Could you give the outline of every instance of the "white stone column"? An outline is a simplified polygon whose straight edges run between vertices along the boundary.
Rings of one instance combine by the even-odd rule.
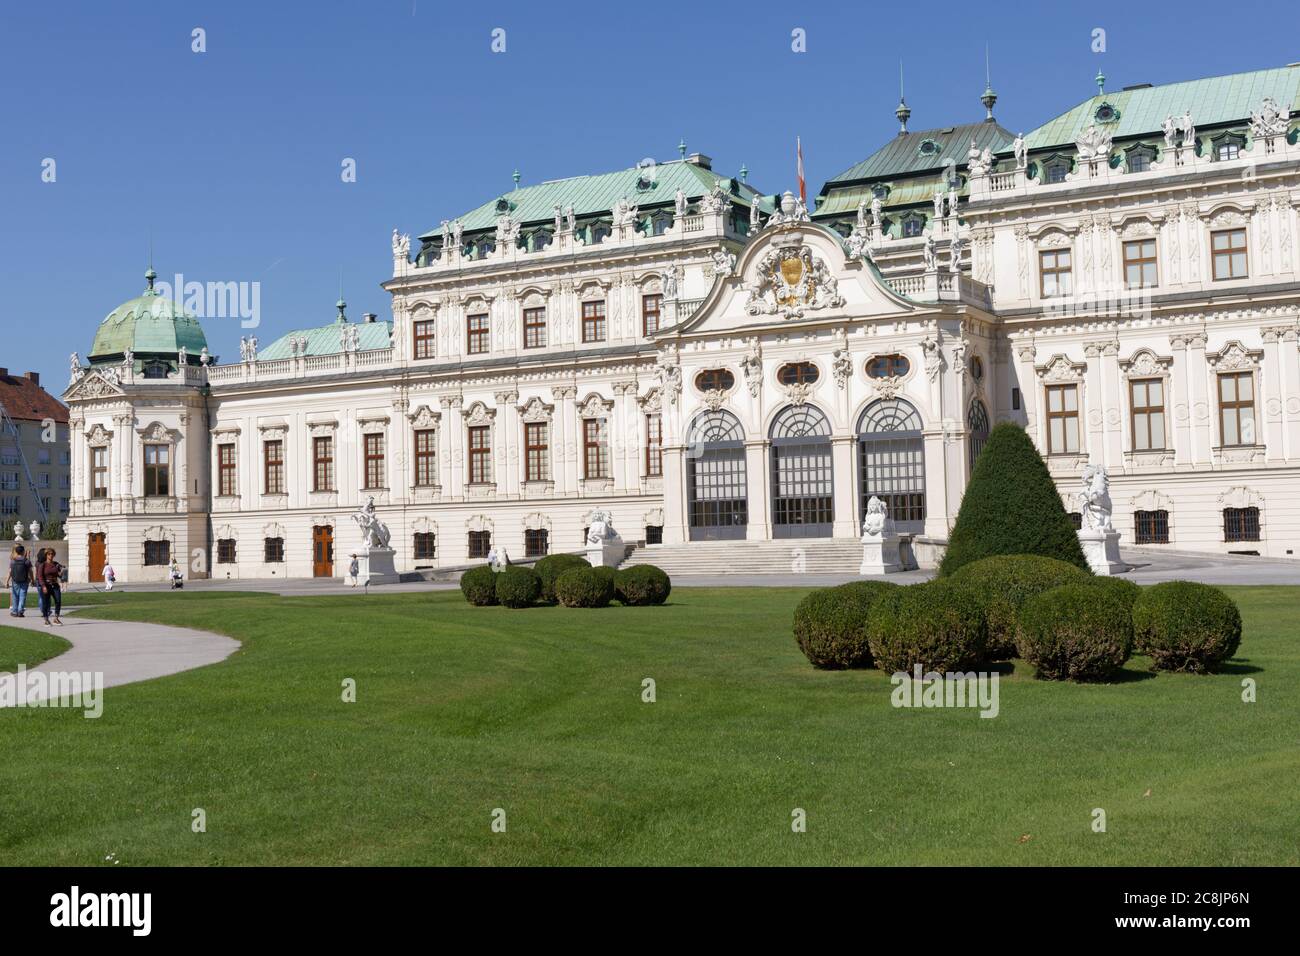
[[[946,449],[945,430],[941,425],[923,428],[924,459],[926,480],[926,515],[924,531],[925,536],[940,539],[946,539],[949,531],[948,497],[948,477],[946,465]]]
[[[1300,456],[1300,347],[1300,330],[1293,327],[1284,330],[1281,337],[1280,360],[1283,372],[1283,380],[1284,456],[1290,460]]]
[[[520,477],[520,425],[517,408],[519,397],[517,390],[511,389],[494,393],[494,397],[498,408],[495,425],[497,439],[500,443],[496,470],[497,498],[518,498],[523,495]]]
[[[770,442],[765,439],[752,439],[745,442],[748,523],[747,538],[751,540],[771,540],[773,536],[770,505],[771,497],[769,460]]]
[[[1021,413],[1027,433],[1042,453],[1044,444],[1040,437],[1040,425],[1037,412],[1038,400],[1038,385],[1035,365],[1036,349],[1032,342],[1013,346],[1016,359],[1016,379],[1020,394]]]
[[[1189,411],[1192,424],[1192,463],[1210,463],[1213,459],[1212,448],[1217,440],[1214,418],[1217,407],[1217,396],[1212,396],[1209,392],[1211,378],[1206,361],[1206,335],[1200,331],[1188,335],[1188,378],[1190,389]]]
[[[686,503],[685,496],[685,461],[684,448],[680,443],[664,444],[662,451],[664,490],[664,521],[663,540],[665,545],[682,544],[687,540]]]
[[[1167,410],[1172,420],[1172,434],[1175,456],[1175,468],[1190,467],[1195,460],[1191,427],[1192,415],[1192,401],[1190,391],[1187,336],[1183,334],[1171,335],[1169,341],[1174,354],[1173,358],[1170,394],[1167,398]]]
[[[556,386],[551,391],[556,408],[554,414],[552,459],[554,486],[556,496],[576,494],[579,485],[580,475],[573,463],[575,435],[577,428],[575,406],[576,386]]]
[[[849,435],[832,436],[832,457],[834,502],[833,507],[834,518],[832,536],[854,538],[858,537],[855,509],[856,485],[854,478],[854,453],[856,446],[856,437]]]
[[[460,397],[444,398],[447,442],[448,474],[445,495],[455,498],[463,498],[464,492],[465,473],[467,466],[465,458],[465,431],[463,409]]]
[[[1267,461],[1280,462],[1285,459],[1284,418],[1285,383],[1281,356],[1285,327],[1267,327],[1261,330],[1264,347],[1264,352],[1259,379],[1260,395],[1257,405],[1263,427],[1262,433],[1266,448]]]

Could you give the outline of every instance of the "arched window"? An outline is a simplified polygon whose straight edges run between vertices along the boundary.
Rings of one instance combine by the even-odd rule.
[[[816,365],[810,362],[787,363],[778,369],[777,377],[780,384],[784,385],[811,384],[816,382],[819,377],[819,371]]]
[[[922,419],[915,407],[900,398],[876,401],[865,409],[858,424],[860,516],[865,516],[868,501],[874,496],[884,500],[897,531],[907,533],[923,532],[926,512],[925,497],[924,442],[922,435]]]
[[[742,539],[746,537],[747,515],[747,485],[743,426],[735,416],[723,409],[699,415],[687,430],[686,465],[686,482],[689,536],[691,540]]]
[[[833,520],[833,471],[830,422],[815,405],[790,405],[778,414],[771,427],[772,516],[774,537],[826,537],[831,535]]]
[[[700,392],[716,391],[727,392],[735,385],[735,379],[733,373],[726,369],[707,369],[702,371],[696,376],[695,385]]]
[[[967,421],[969,433],[969,466],[972,471],[989,435],[989,421],[987,411],[983,403],[978,399],[974,399],[971,403],[968,414]]]

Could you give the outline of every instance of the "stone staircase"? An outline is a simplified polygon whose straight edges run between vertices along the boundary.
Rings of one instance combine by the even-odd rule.
[[[680,575],[705,574],[723,575],[727,574],[856,573],[862,559],[862,545],[857,539],[824,538],[799,538],[763,541],[695,541],[677,545],[639,546],[631,550],[619,567],[649,564],[659,567],[672,577]]]

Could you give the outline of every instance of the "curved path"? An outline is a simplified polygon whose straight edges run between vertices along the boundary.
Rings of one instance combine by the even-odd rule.
[[[38,612],[30,608],[25,619],[0,614],[0,625],[49,633],[63,638],[73,645],[68,651],[26,670],[45,673],[92,672],[103,673],[103,687],[117,686],[169,675],[218,662],[230,656],[240,645],[237,640],[208,632],[155,624],[98,620],[82,617],[65,617],[63,626],[45,626]]]

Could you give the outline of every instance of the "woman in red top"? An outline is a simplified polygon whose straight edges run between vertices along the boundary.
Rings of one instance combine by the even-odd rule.
[[[51,624],[50,616],[53,609],[53,624],[61,626],[61,582],[62,566],[56,561],[53,549],[42,549],[38,554],[35,573],[36,581],[40,594],[40,608],[46,624]]]

